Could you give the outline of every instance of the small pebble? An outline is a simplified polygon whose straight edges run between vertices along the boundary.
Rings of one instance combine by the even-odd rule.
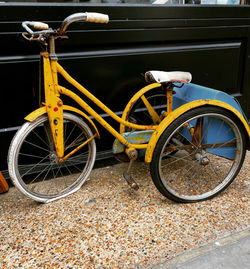
[[[198,203],[186,204],[178,204],[171,201],[162,196],[155,187],[150,176],[148,165],[142,162],[135,162],[132,167],[131,172],[136,182],[141,186],[137,193],[130,188],[121,175],[127,169],[128,163],[123,163],[104,168],[96,169],[91,172],[90,179],[81,189],[72,195],[58,201],[48,204],[39,204],[24,196],[15,188],[10,188],[8,193],[0,195],[0,268],[121,268],[148,268],[181,254],[209,243],[215,242],[215,245],[220,246],[218,239],[248,228],[249,212],[250,152],[248,152],[242,170],[233,183],[222,193],[213,199]]]

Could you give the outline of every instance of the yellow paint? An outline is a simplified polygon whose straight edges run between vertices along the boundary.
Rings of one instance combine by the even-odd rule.
[[[234,108],[226,103],[220,101],[214,100],[197,100],[183,105],[175,110],[162,121],[159,125],[156,131],[152,135],[147,148],[145,158],[145,162],[150,163],[152,160],[153,153],[156,145],[159,139],[162,134],[171,123],[180,116],[191,109],[199,107],[206,105],[216,106],[221,107],[234,113],[240,120],[245,128],[246,131],[250,139],[250,129],[247,122],[245,120],[243,116]]]
[[[147,109],[154,123],[154,124],[158,124],[162,121],[161,120],[158,114],[157,113],[148,101],[144,95],[142,95],[141,98]]]
[[[133,124],[128,122],[124,120],[118,116],[111,110],[98,99],[85,88],[75,80],[57,63],[57,70],[69,83],[75,87],[92,101],[115,120],[120,123],[126,125],[124,126],[130,127],[135,129],[146,130],[156,129],[157,127],[158,126],[141,125]],[[91,109],[89,105],[87,105],[84,101],[82,107],[88,112],[87,108]],[[74,94],[70,94],[70,97],[76,101],[74,98],[76,98],[79,100],[77,95],[73,93]],[[60,91],[62,94],[62,89],[64,89],[68,91],[66,88],[59,86]],[[90,114],[95,118],[91,113]]]
[[[63,110],[67,110],[80,114],[82,116],[91,124],[95,131],[97,135],[97,136],[95,137],[100,138],[100,135],[98,130],[95,124],[94,123],[85,113],[78,109],[71,106],[65,105],[63,106]]]
[[[42,107],[41,107],[35,110],[25,117],[25,121],[26,120],[30,122],[34,121],[36,119],[47,112],[46,107],[44,106]]]
[[[60,73],[65,79],[79,90],[118,122],[132,128],[144,130],[150,130],[158,128],[155,126],[139,125],[130,123],[120,118],[93,95],[77,82],[55,61],[50,61],[49,54],[45,52],[43,53],[44,65],[44,77],[45,99],[45,106],[40,108],[28,115],[25,119],[31,121],[44,114],[44,113],[48,113],[49,120],[57,153],[59,159],[63,159],[64,154],[63,127],[63,110],[69,110],[80,114],[89,121],[96,131],[98,137],[99,133],[96,127],[90,118],[83,112],[73,107],[63,105],[62,100],[59,98],[60,94],[64,94],[70,97],[79,104],[100,123],[105,128],[127,147],[132,147],[136,149],[146,149],[148,144],[138,144],[130,143],[104,120],[86,103],[78,96],[65,88],[58,85],[58,80],[57,73]]]
[[[148,130],[138,131],[138,130],[134,132],[124,133],[122,134],[126,139],[129,143],[140,144],[144,144],[145,149],[147,146],[147,144],[154,130]],[[114,143],[113,144],[113,152],[115,153],[119,153],[124,151],[125,147],[118,139],[115,139]]]
[[[161,84],[157,83],[153,83],[151,84],[146,86],[140,90],[130,99],[123,112],[122,119],[125,121],[129,112],[130,112],[131,108],[136,101],[147,92],[151,90],[156,88],[161,87]],[[125,131],[125,126],[126,125],[122,124],[120,126],[120,133],[124,133]]]
[[[68,110],[66,111],[71,111],[79,114],[85,118],[93,127],[97,135],[97,136],[95,137],[100,138],[100,135],[97,128],[92,120],[84,113],[80,110],[76,108],[67,105],[63,105],[63,111]],[[44,106],[32,112],[27,116],[26,115],[25,120],[32,122],[33,121],[37,118],[46,113],[47,111],[45,106]]]
[[[41,115],[48,113],[50,125],[57,153],[59,159],[63,160],[64,153],[63,120],[63,110],[67,110],[75,112],[83,116],[93,127],[96,132],[92,138],[89,139],[93,140],[97,135],[99,138],[99,133],[93,121],[84,113],[78,109],[73,107],[64,105],[61,99],[59,98],[61,93],[68,96],[78,103],[79,105],[91,115],[105,128],[123,144],[128,148],[141,149],[147,149],[145,159],[146,162],[151,162],[153,153],[154,150],[159,138],[166,128],[177,118],[184,113],[193,108],[205,105],[213,105],[222,107],[231,111],[241,120],[250,138],[250,132],[249,127],[242,115],[237,110],[225,103],[213,100],[198,100],[184,105],[172,112],[172,94],[168,93],[168,116],[161,121],[161,117],[157,114],[145,97],[144,94],[148,91],[161,86],[159,83],[153,83],[143,88],[133,96],[127,105],[121,118],[112,111],[86,89],[75,80],[58,64],[56,60],[50,60],[49,55],[46,51],[43,55],[44,71],[45,105],[28,115],[25,119],[29,121],[32,121]],[[118,132],[110,125],[97,113],[75,93],[63,87],[58,85],[58,72],[69,82],[115,120],[120,123],[120,132]],[[159,122],[161,123],[157,126],[139,125],[128,122],[126,118],[133,104],[141,97],[155,123]],[[125,126],[135,129],[142,130],[155,130],[148,144],[138,144],[138,140],[136,140],[137,143],[130,143],[119,133],[124,133]],[[90,141],[88,140],[64,157],[65,160]]]
[[[97,113],[85,102],[77,95],[73,92],[61,86],[59,88],[60,93],[65,95],[68,96],[75,101],[82,107],[91,115],[106,129],[114,136],[123,144],[127,147],[132,147],[138,149],[140,149],[147,148],[147,144],[136,144],[130,143],[120,134],[111,126]],[[157,127],[155,126],[154,126],[155,128]]]
[[[64,161],[67,159],[80,149],[94,139],[97,135],[96,133],[95,135],[94,135],[90,138],[83,142],[83,143],[73,150],[68,154],[61,159]]]
[[[64,154],[64,149],[63,126],[63,111],[62,102],[60,98],[59,99],[59,94],[57,90],[57,75],[55,74],[56,70],[52,71],[52,67],[55,69],[55,61],[50,61],[48,52],[43,54],[44,77],[44,83],[45,97],[46,109],[48,114],[50,126],[58,158],[62,158]]]
[[[58,85],[58,80],[57,65],[57,61],[53,60],[49,61],[51,62],[51,70],[54,84],[55,89]],[[58,94],[58,92],[55,93]]]

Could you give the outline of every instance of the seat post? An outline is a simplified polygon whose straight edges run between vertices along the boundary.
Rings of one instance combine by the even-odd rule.
[[[172,112],[173,96],[173,90],[174,86],[173,83],[169,82],[171,83],[168,83],[164,84],[163,88],[164,86],[166,90],[167,102],[167,115],[168,115]]]

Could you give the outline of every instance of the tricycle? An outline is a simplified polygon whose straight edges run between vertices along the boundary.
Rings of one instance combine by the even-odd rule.
[[[26,31],[22,34],[26,40],[39,42],[43,48],[41,55],[41,73],[43,73],[42,98],[40,107],[25,117],[26,121],[17,132],[12,141],[9,149],[8,158],[9,173],[13,182],[22,193],[39,202],[48,203],[67,196],[79,190],[88,179],[96,158],[96,148],[95,139],[101,138],[93,118],[114,136],[113,153],[121,160],[129,162],[128,168],[123,175],[125,179],[133,189],[137,190],[139,186],[131,175],[131,166],[136,159],[144,159],[149,165],[152,179],[157,189],[166,197],[177,202],[193,202],[202,201],[213,197],[221,192],[230,185],[241,169],[247,149],[250,150],[250,129],[246,118],[240,106],[234,98],[223,92],[191,83],[192,75],[188,72],[175,71],[171,72],[157,71],[153,70],[145,73],[145,79],[148,84],[134,95],[127,104],[121,118],[112,111],[83,86],[70,76],[59,63],[55,50],[55,41],[65,37],[69,25],[74,22],[81,21],[96,23],[108,23],[109,18],[106,14],[84,12],[73,14],[66,18],[59,29],[53,29],[43,22],[24,21],[22,25]],[[58,79],[58,74],[111,117],[120,124],[120,131],[116,130],[84,100],[74,92],[59,84]],[[82,109],[68,104],[63,100],[62,96],[67,96],[76,102]]]

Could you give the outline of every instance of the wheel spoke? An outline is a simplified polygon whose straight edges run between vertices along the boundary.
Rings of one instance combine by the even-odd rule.
[[[39,173],[30,183],[30,184],[34,183],[37,178],[39,178],[40,175],[45,171],[46,171],[47,168],[51,166],[51,164],[48,165],[42,170],[43,171]]]
[[[243,161],[246,149],[243,144],[242,132],[239,125],[231,118],[231,114],[219,108],[209,107],[205,109],[201,107],[182,115],[167,128],[161,136],[155,148],[156,153],[154,153],[152,161],[150,165],[151,174],[157,188],[167,197],[175,201],[190,202],[205,200],[219,193],[229,185],[238,173]],[[188,127],[187,123],[195,128],[193,135],[190,131],[192,141],[190,141],[189,134],[182,129]],[[159,170],[157,173],[156,166]]]
[[[197,149],[198,147],[195,145],[190,141],[189,142],[193,147]],[[177,134],[181,135],[185,140],[187,138],[180,132]]]
[[[19,153],[20,156],[24,156],[29,157],[43,159],[44,161],[44,157],[43,156],[39,156],[25,153]],[[49,159],[49,157],[46,158]]]
[[[32,145],[32,146],[40,149],[47,152],[51,152],[50,151],[37,145],[26,140],[24,140],[24,142],[30,145]]]
[[[44,138],[43,140],[41,136],[37,134],[38,133],[34,131],[32,132],[36,135],[37,139],[38,137],[40,141],[43,142],[44,145],[47,146],[49,145],[44,141]]]
[[[226,142],[225,142],[221,145],[219,145],[221,146],[217,148],[216,146],[215,148],[216,144],[217,143],[213,144],[215,145],[208,149],[216,149],[224,147],[225,145],[231,142],[235,141],[235,138],[232,138],[232,139]]]
[[[193,154],[191,153],[181,158],[178,158],[174,156],[172,156],[170,157],[177,159],[167,164],[162,166],[163,167],[165,167],[172,164],[177,162],[181,160],[187,161],[189,161],[185,159],[189,157]]]
[[[65,147],[65,150],[69,149],[75,146],[78,147],[76,146],[80,145],[82,140],[86,139],[84,135],[82,138],[81,135],[82,137],[83,133],[80,133],[77,137],[76,139],[75,137],[75,140],[69,144],[69,145]],[[81,137],[81,139],[79,138]]]
[[[65,144],[64,145],[68,144],[67,143],[67,142],[72,134],[76,127],[76,126],[75,124],[71,131],[69,135],[65,140]]]
[[[11,167],[14,167],[12,174],[12,178],[20,190],[26,195],[38,201],[48,202],[51,199],[56,199],[73,192],[86,180],[94,164],[96,147],[95,146],[94,137],[89,127],[80,118],[68,113],[64,113],[64,121],[65,149],[76,148],[82,145],[82,141],[91,139],[86,147],[78,149],[74,156],[68,156],[67,160],[61,163],[57,156],[52,137],[50,133],[50,127],[47,115],[44,115],[32,122],[25,124],[20,130],[21,134],[15,136],[16,141],[12,142],[12,149],[9,150],[14,152],[12,158],[9,162]],[[45,131],[41,130],[42,125]]]
[[[34,167],[33,164],[30,170],[29,168],[29,170],[24,173],[26,174],[22,174],[21,177],[23,177],[28,174],[35,168],[40,164],[46,159],[50,156],[48,155],[46,156],[42,159],[40,160],[42,161],[38,162]]]

